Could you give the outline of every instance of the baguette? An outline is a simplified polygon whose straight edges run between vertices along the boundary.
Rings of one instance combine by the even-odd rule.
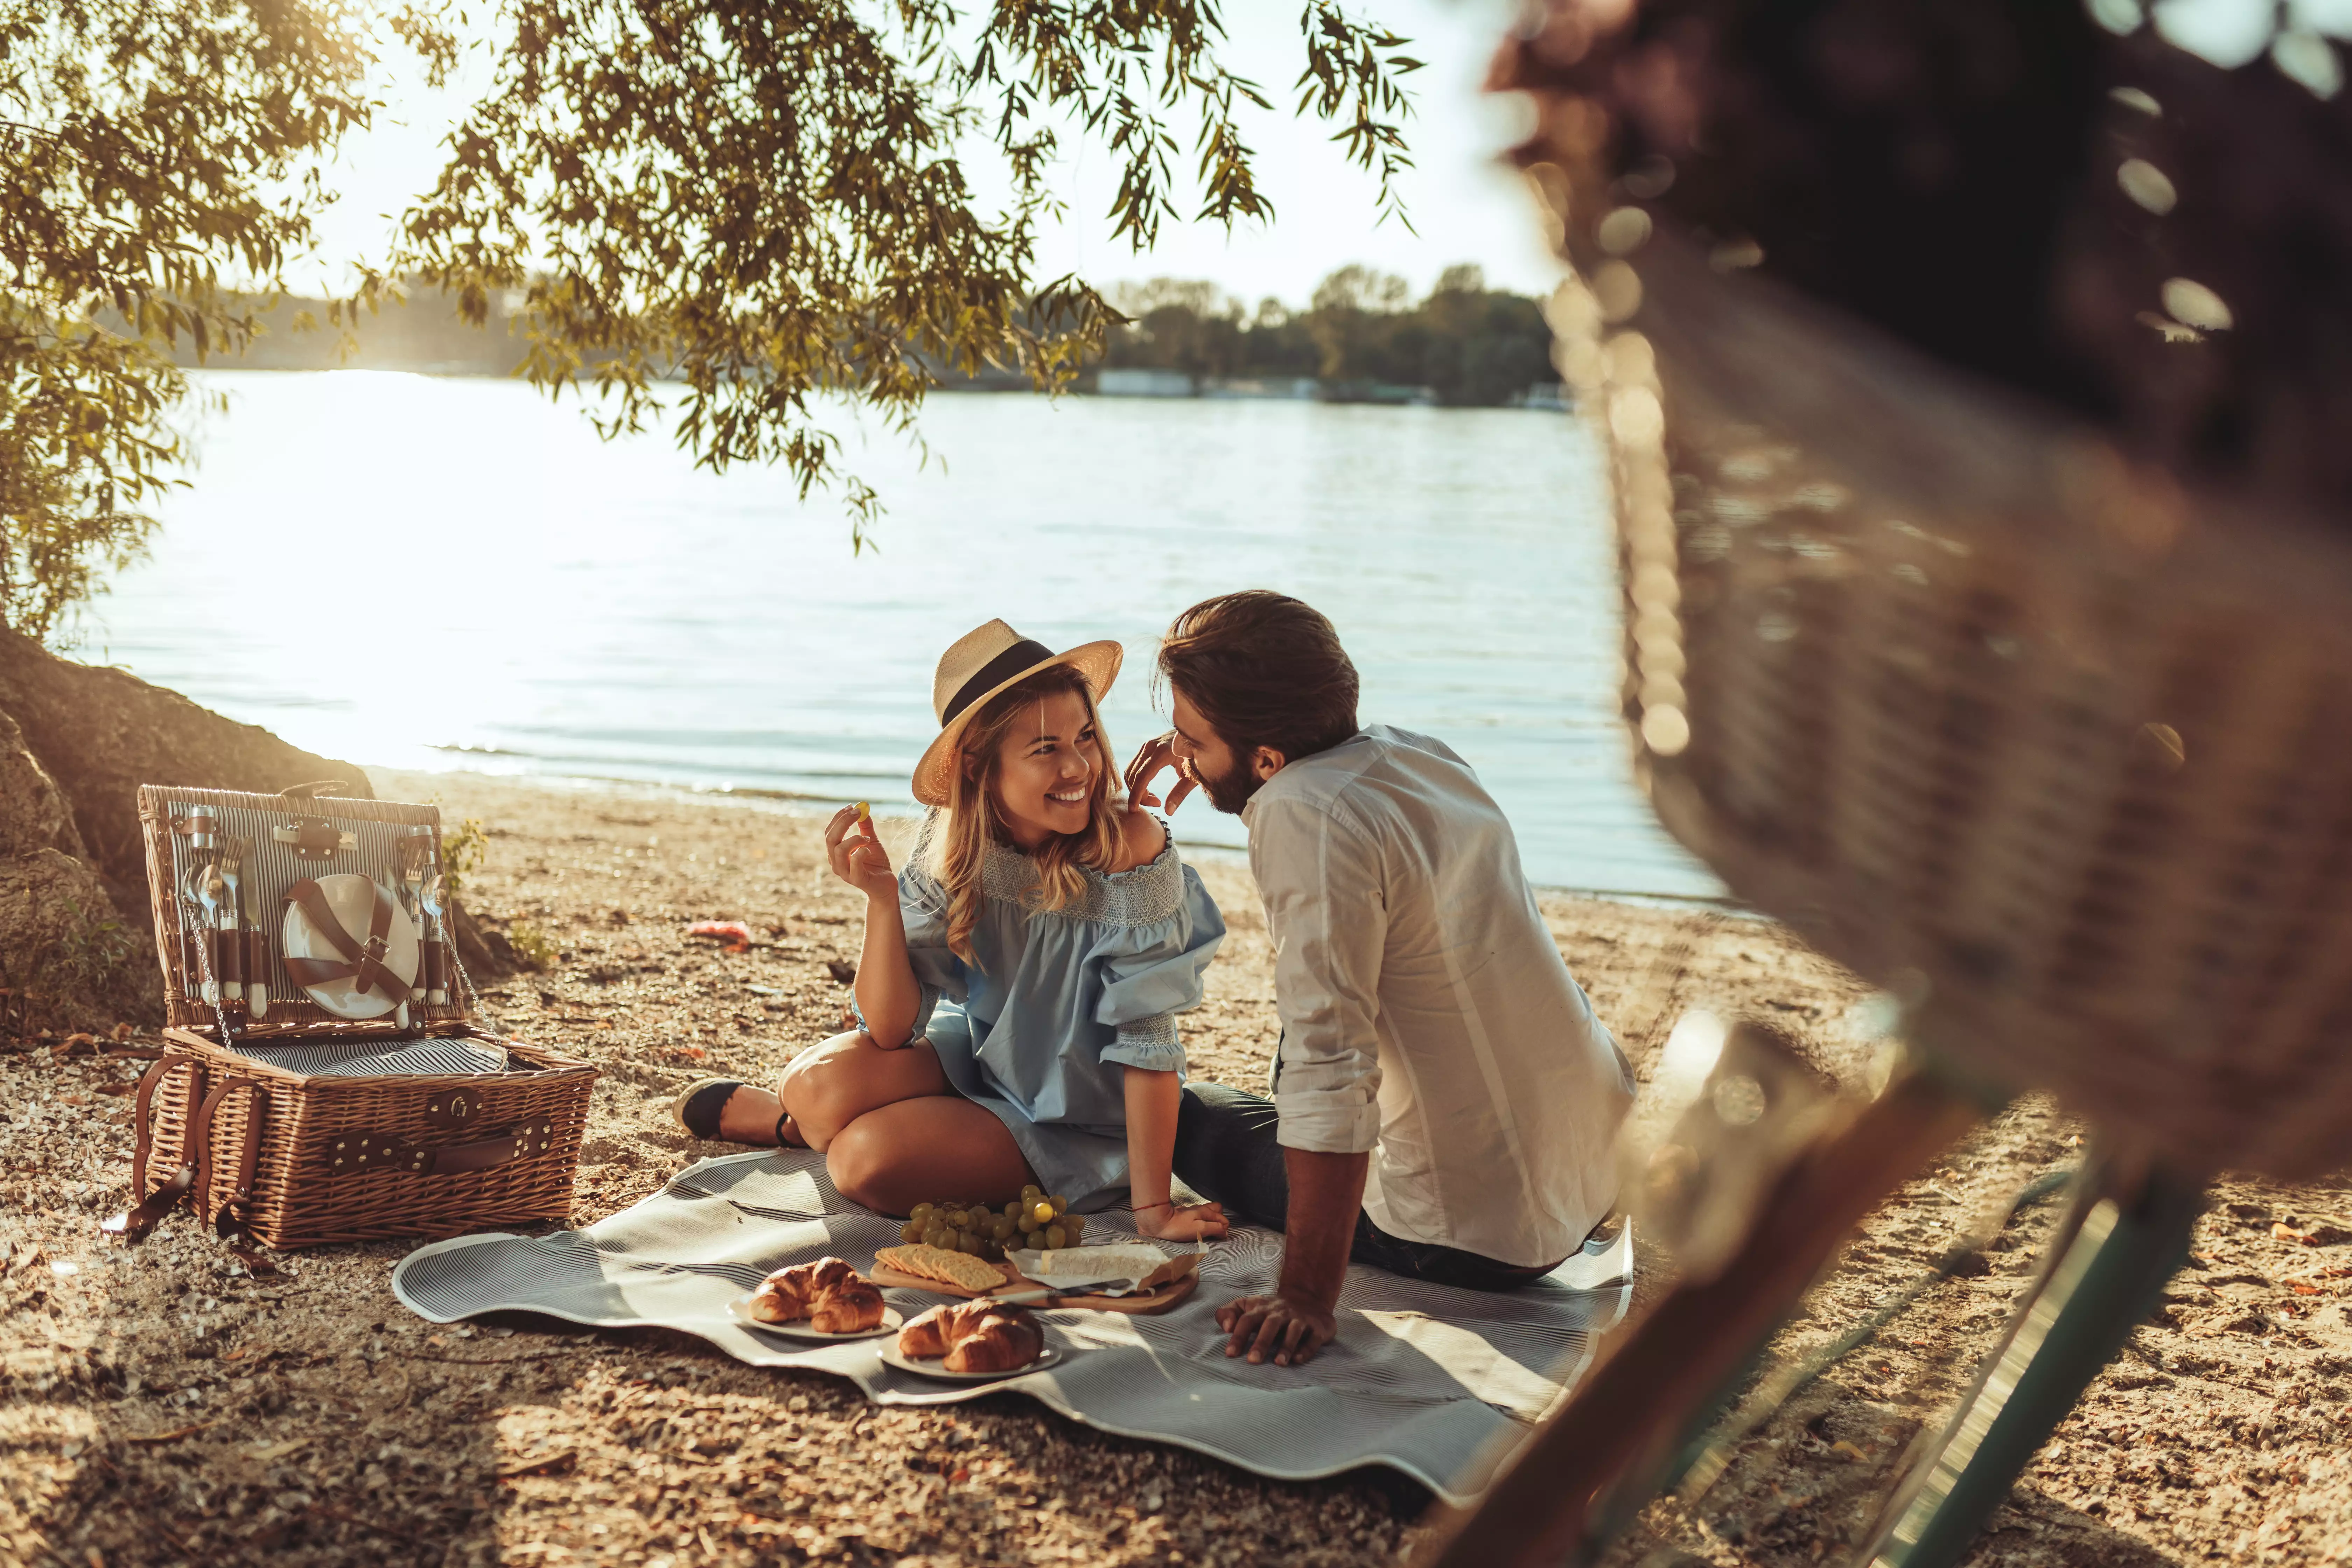
[[[878,1264],[907,1275],[949,1284],[982,1295],[1001,1288],[1007,1282],[1004,1273],[994,1266],[971,1255],[922,1244],[879,1248],[876,1256]]]

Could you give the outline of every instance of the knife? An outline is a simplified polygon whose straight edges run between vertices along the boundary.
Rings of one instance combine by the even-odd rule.
[[[257,1020],[266,1016],[268,1003],[267,980],[268,957],[268,942],[261,922],[258,896],[252,878],[247,876],[241,886],[242,911],[247,931],[245,992],[250,1016]]]

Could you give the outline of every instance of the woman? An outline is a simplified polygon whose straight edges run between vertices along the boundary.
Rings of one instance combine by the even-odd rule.
[[[897,876],[871,821],[846,808],[827,824],[831,868],[869,900],[856,991],[861,1029],[828,1040],[793,1061],[775,1093],[721,1079],[692,1086],[676,1102],[680,1122],[698,1136],[752,1142],[801,1141],[824,1153],[835,1187],[865,1206],[902,1215],[921,1201],[1006,1203],[1030,1182],[1083,1209],[1103,1206],[1118,1188],[1129,1186],[1139,1231],[1172,1240],[1224,1235],[1228,1225],[1219,1205],[1177,1206],[1170,1177],[1184,1058],[1172,1015],[1196,1005],[1224,923],[1193,871],[1179,862],[1165,824],[1114,795],[1117,769],[1096,708],[1119,670],[1119,645],[1099,641],[1057,655],[993,620],[957,642],[940,660],[933,694],[941,731],[915,770],[913,795],[931,808],[905,873]]]

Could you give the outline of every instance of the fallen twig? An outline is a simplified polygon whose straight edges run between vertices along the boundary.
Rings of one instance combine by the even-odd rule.
[[[220,1418],[213,1418],[161,1433],[122,1436],[121,1441],[132,1444],[158,1444],[178,1440],[217,1424]]]
[[[574,1463],[578,1458],[576,1449],[567,1448],[555,1454],[503,1467],[495,1473],[498,1480],[512,1479],[534,1474],[541,1473]]]

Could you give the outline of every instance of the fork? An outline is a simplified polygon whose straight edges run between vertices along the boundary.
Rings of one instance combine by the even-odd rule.
[[[217,922],[217,948],[219,956],[215,966],[220,976],[222,994],[229,1003],[243,1004],[244,939],[240,918],[241,904],[242,840],[224,834],[217,863],[220,880],[226,889]]]
[[[417,928],[420,957],[417,972],[407,996],[412,1003],[427,1001],[426,981],[429,970],[429,934],[424,916],[423,887],[425,877],[424,847],[425,842],[421,836],[411,834],[401,839],[399,875],[402,891],[400,902]]]
[[[238,913],[245,927],[242,959],[246,1003],[252,1019],[259,1020],[267,1015],[268,1004],[268,947],[261,921],[257,884],[249,881],[237,891]],[[231,840],[239,867],[252,853],[254,846],[250,839],[239,837]]]

